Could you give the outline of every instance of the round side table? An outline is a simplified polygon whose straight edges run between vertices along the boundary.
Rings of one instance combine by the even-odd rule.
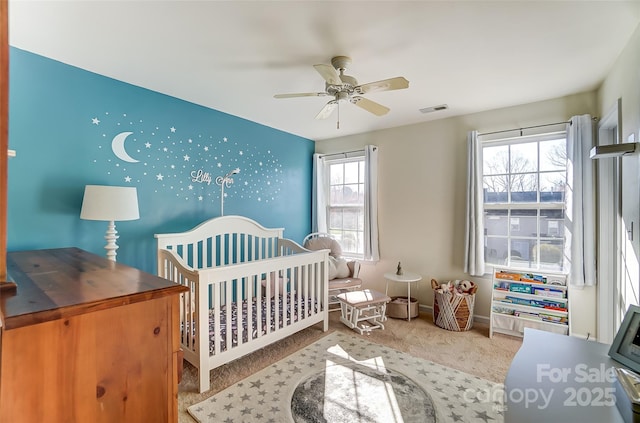
[[[389,272],[384,274],[384,278],[386,279],[386,285],[385,294],[388,295],[388,290],[389,282],[400,283],[406,283],[407,287],[407,311],[408,321],[412,320],[411,319],[411,311],[410,313],[411,305],[411,283],[415,282],[419,282],[422,278],[419,274],[404,271],[402,275],[398,275],[394,272]]]

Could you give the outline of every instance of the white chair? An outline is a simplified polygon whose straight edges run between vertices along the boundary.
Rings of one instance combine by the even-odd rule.
[[[362,286],[362,281],[359,277],[360,267],[360,263],[355,260],[347,260],[342,257],[342,249],[338,241],[329,234],[316,232],[306,236],[303,241],[303,247],[307,249],[315,251],[325,249],[330,249],[329,292],[329,301],[330,311],[337,311],[341,308],[333,306],[340,304],[336,296],[341,293],[359,290]]]

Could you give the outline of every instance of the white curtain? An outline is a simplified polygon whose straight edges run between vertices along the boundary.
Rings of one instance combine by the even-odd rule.
[[[328,232],[327,227],[326,215],[327,211],[327,204],[326,200],[327,196],[325,178],[326,180],[326,170],[325,161],[322,155],[318,154],[313,154],[313,166],[312,209],[312,232]]]
[[[481,143],[478,139],[478,135],[477,131],[472,131],[468,133],[467,191],[466,214],[466,233],[465,250],[464,271],[473,276],[482,276],[485,272],[484,247],[483,195],[483,184],[482,177],[483,167],[482,148]]]
[[[378,232],[377,203],[377,197],[378,185],[377,181],[378,167],[378,148],[369,144],[365,148],[365,187],[364,210],[364,260],[379,261]]]
[[[569,277],[572,285],[580,287],[596,285],[596,277],[595,256],[596,252],[595,241],[595,200],[594,189],[595,185],[594,172],[594,163],[589,156],[589,151],[593,145],[593,127],[591,115],[572,116],[567,132],[567,155],[568,161],[567,170],[566,210],[565,227],[566,245],[565,256],[569,261]]]

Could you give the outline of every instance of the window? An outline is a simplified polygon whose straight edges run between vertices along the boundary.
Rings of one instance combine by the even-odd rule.
[[[343,255],[367,261],[376,262],[380,259],[378,243],[377,194],[377,168],[378,148],[373,145],[365,145],[364,150],[330,154],[314,154],[313,170],[312,225],[313,232],[331,233],[342,245]]]
[[[485,263],[528,269],[558,271],[565,271],[564,258],[565,241],[562,223],[565,217],[565,194],[567,167],[566,132],[520,137],[498,140],[482,140],[483,168],[483,193],[485,236]]]
[[[364,249],[364,199],[365,177],[365,165],[364,156],[335,160],[327,160],[328,169],[329,191],[327,206],[327,231],[340,242],[344,255],[358,257],[362,257]]]

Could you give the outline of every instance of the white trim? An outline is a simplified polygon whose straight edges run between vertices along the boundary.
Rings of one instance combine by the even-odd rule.
[[[559,131],[547,132],[547,131],[537,134],[533,134],[518,136],[491,138],[491,136],[483,135],[478,134],[478,138],[482,143],[484,145],[494,146],[507,145],[514,145],[523,143],[527,143],[535,141],[539,142],[553,140],[559,138],[566,138],[567,134],[567,130],[561,130]],[[566,124],[564,124],[566,128]]]
[[[620,196],[620,171],[617,159],[597,160],[598,183],[597,181],[598,227],[598,246],[597,255],[598,273],[597,296],[597,341],[608,344],[612,342],[616,333],[618,325],[622,318],[619,312],[616,299],[616,294],[619,290],[620,279],[618,259],[620,238],[619,234]],[[598,125],[598,145],[606,145],[620,142],[621,104],[621,98],[616,103]],[[613,131],[617,129],[617,137]]]
[[[365,158],[365,150],[355,150],[353,151],[336,153],[324,154],[319,154],[321,158],[328,162],[334,163],[342,161],[352,161],[351,159],[360,157]]]

